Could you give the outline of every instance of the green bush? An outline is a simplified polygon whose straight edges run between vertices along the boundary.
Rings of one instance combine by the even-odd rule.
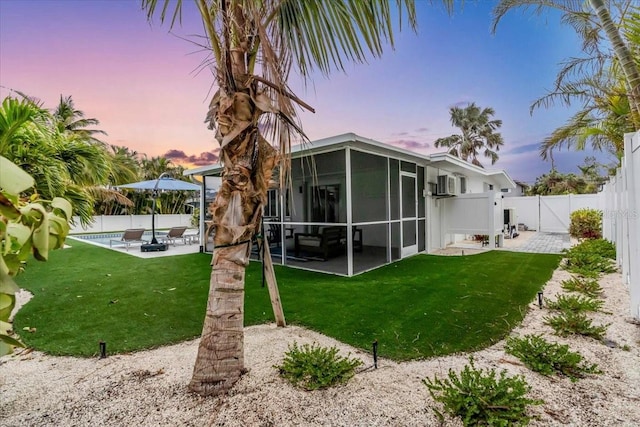
[[[616,250],[615,245],[611,242],[607,240],[603,239],[595,239],[591,240],[582,241],[579,245],[575,245],[581,249],[596,254],[603,258],[614,260],[616,259]]]
[[[545,299],[546,307],[552,310],[582,312],[586,311],[597,312],[601,310],[603,305],[603,301],[584,296],[568,295],[561,295],[554,301]]]
[[[593,325],[591,320],[583,313],[577,313],[569,311],[566,311],[558,315],[544,318],[545,323],[553,328],[556,334],[561,336],[578,335],[588,336],[598,340],[602,340],[606,332],[607,326],[597,326]]]
[[[308,390],[315,390],[329,387],[345,382],[354,375],[355,368],[361,365],[361,361],[357,359],[339,356],[337,347],[328,348],[319,346],[315,343],[312,345],[304,344],[300,349],[295,341],[286,353],[282,365],[276,366],[281,376],[291,382],[294,386],[298,386]]]
[[[199,228],[200,222],[200,208],[194,208],[193,211],[192,215],[190,219],[190,225],[194,228]]]
[[[582,312],[587,311],[596,312],[601,311],[604,301],[586,296],[574,295],[561,295],[554,301],[545,299],[545,305],[552,310]]]
[[[596,279],[580,277],[572,277],[571,279],[562,281],[561,284],[562,289],[571,292],[578,292],[583,294],[588,297],[595,298],[602,294],[603,290]]]
[[[526,414],[528,406],[542,404],[543,400],[536,400],[525,397],[531,388],[522,376],[508,377],[503,369],[498,378],[494,369],[485,372],[481,369],[476,369],[473,362],[473,358],[470,358],[470,364],[465,366],[459,377],[453,370],[449,370],[448,377],[442,380],[435,376],[433,380],[427,378],[423,380],[434,400],[443,404],[445,412],[454,417],[460,417],[465,426],[489,425],[496,426],[527,425],[532,417]],[[438,409],[432,408],[441,421],[444,422],[444,416]]]
[[[602,236],[602,212],[594,209],[585,208],[574,211],[570,215],[570,223],[569,232],[571,236],[580,239],[600,239]]]
[[[565,268],[569,271],[588,277],[597,277],[602,273],[611,273],[616,271],[616,267],[612,261],[616,259],[615,247],[612,243],[602,239],[595,239],[593,240],[586,240],[568,250],[565,250]]]
[[[505,347],[506,352],[519,358],[526,366],[532,370],[548,376],[556,373],[565,375],[573,381],[577,381],[577,379],[584,377],[584,374],[601,373],[596,364],[587,364],[583,363],[583,357],[579,353],[570,351],[568,345],[563,345],[547,342],[541,335],[527,335],[522,338],[512,337],[508,338]]]

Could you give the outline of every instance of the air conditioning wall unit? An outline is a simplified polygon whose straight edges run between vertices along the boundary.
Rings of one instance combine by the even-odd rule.
[[[437,195],[453,195],[457,194],[457,180],[455,176],[447,175],[439,175],[437,183]]]

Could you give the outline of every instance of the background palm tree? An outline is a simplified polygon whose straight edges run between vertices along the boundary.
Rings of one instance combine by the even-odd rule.
[[[106,185],[96,188],[93,195],[94,199],[94,210],[96,215],[103,215],[134,214],[133,208],[135,204],[122,191],[115,188],[116,185],[135,182],[139,181],[141,174],[137,151],[133,151],[126,147],[110,145],[107,152],[110,158],[110,167]]]
[[[532,104],[532,111],[540,106],[547,107],[557,102],[567,105],[580,101],[583,106],[567,123],[553,132],[543,143],[540,152],[545,160],[551,151],[563,146],[582,150],[589,141],[594,149],[609,151],[620,159],[623,153],[623,134],[640,128],[640,76],[638,65],[638,43],[632,34],[640,34],[638,7],[636,0],[501,0],[494,10],[493,32],[504,15],[514,8],[522,8],[540,14],[550,8],[559,10],[562,14],[562,22],[571,25],[582,40],[582,47],[585,57],[571,58],[564,63],[557,77],[554,90]]]
[[[45,200],[51,200],[55,197],[63,197],[72,203],[74,215],[78,216],[82,224],[90,224],[94,210],[94,196],[100,192],[100,187],[107,181],[111,163],[103,143],[98,143],[85,132],[70,130],[63,126],[58,126],[59,121],[35,99],[21,94],[20,98],[8,97],[3,100],[0,110],[0,154],[19,166],[34,178],[36,183],[34,190]]]
[[[575,194],[583,194],[587,192],[588,184],[585,179],[572,173],[566,174],[561,173],[555,170],[551,170],[549,173],[541,175],[527,193],[529,195],[552,195]]]
[[[346,61],[365,62],[368,55],[380,56],[386,43],[393,46],[393,32],[392,17],[397,16],[400,22],[406,20],[413,29],[416,25],[414,3],[409,0],[396,0],[397,12],[392,12],[390,2],[385,0],[282,0],[260,1],[234,0],[195,0],[204,27],[205,37],[199,44],[211,54],[205,61],[212,69],[218,89],[211,101],[207,119],[221,147],[221,159],[224,166],[223,181],[212,209],[216,230],[212,277],[206,316],[190,389],[204,395],[221,393],[229,389],[244,372],[243,331],[244,269],[247,264],[251,240],[259,227],[273,168],[281,162],[280,187],[287,179],[287,157],[292,140],[307,140],[296,117],[296,106],[314,111],[290,90],[287,83],[292,67],[305,79],[316,69],[326,75],[335,70],[343,70]],[[142,0],[149,19],[159,14],[162,21],[171,18],[172,25],[178,22],[181,12],[181,2]],[[267,134],[278,148],[273,148],[261,134],[260,129],[267,129]]]
[[[76,109],[71,96],[63,97],[61,94],[59,103],[52,115],[54,122],[54,126],[61,132],[68,132],[76,135],[76,137],[97,143],[102,143],[93,136],[99,134],[106,135],[106,132],[96,129],[88,129],[89,126],[94,126],[99,125],[99,120],[94,118],[84,118],[84,112]]]
[[[465,108],[455,107],[450,108],[451,124],[463,132],[459,135],[452,135],[448,137],[440,138],[435,141],[435,147],[447,147],[449,153],[475,165],[483,167],[477,156],[482,152],[485,157],[491,159],[491,164],[495,164],[499,157],[497,152],[504,143],[501,134],[494,132],[503,125],[501,120],[491,119],[495,112],[491,107],[482,109],[474,103],[470,103]]]

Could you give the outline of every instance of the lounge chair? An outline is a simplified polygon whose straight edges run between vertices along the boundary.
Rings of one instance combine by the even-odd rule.
[[[188,241],[189,244],[196,243],[198,243],[200,238],[200,230],[195,230],[191,229],[191,230],[187,229],[187,230],[184,234],[184,236]]]
[[[109,243],[110,247],[112,247],[114,243],[120,244],[124,244],[127,252],[132,243],[137,243],[142,243],[140,244],[148,243],[148,241],[143,239],[142,238],[145,229],[126,229],[120,239],[111,239]]]
[[[171,243],[175,246],[177,240],[182,240],[185,245],[190,241],[190,237],[185,235],[185,231],[188,229],[185,225],[180,227],[172,227],[165,236],[162,237],[162,241],[165,243]]]

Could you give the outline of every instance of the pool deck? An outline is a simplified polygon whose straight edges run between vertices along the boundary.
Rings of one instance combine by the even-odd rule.
[[[84,240],[78,240],[84,243],[93,244],[105,248],[140,258],[155,258],[180,255],[191,254],[200,252],[200,243],[196,242],[189,244],[184,244],[179,241],[176,245],[170,244],[166,251],[142,252],[140,248],[141,244],[132,244],[127,251],[126,246],[116,244],[112,247],[94,243]],[[72,247],[76,239],[67,239],[66,244]]]

